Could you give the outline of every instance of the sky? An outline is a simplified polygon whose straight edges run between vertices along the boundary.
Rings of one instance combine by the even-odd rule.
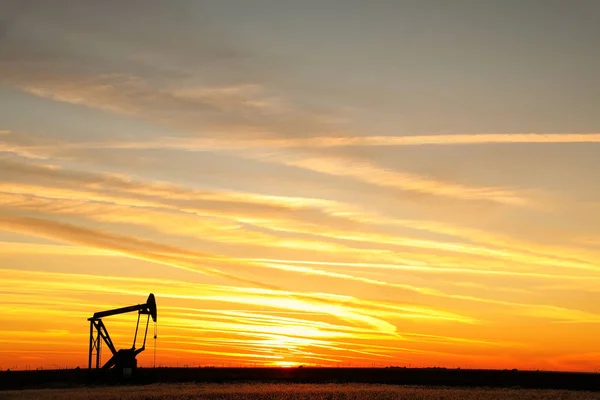
[[[89,318],[94,312],[143,302],[152,291],[158,303],[157,365],[384,366],[491,368],[600,371],[600,180],[600,23],[600,3],[594,0],[452,0],[356,0],[73,1],[0,0],[0,369],[87,367]],[[117,348],[129,347],[135,330],[135,313],[104,318]],[[151,338],[138,364],[152,367],[154,342]]]

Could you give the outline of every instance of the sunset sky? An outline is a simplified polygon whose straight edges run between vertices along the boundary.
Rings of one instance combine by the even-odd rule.
[[[97,311],[144,302],[151,291],[158,302],[157,365],[226,365],[427,366],[600,371],[600,2],[596,0],[342,0],[54,1],[0,0],[0,369],[87,367],[88,317]],[[137,315],[132,314],[104,319],[118,349],[131,346]],[[141,366],[153,366],[153,340],[138,359]]]

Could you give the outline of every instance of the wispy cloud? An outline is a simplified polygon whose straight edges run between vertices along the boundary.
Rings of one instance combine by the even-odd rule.
[[[266,354],[279,358],[292,348],[314,359],[328,359],[348,356],[347,352],[378,358],[388,358],[393,343],[403,343],[403,347],[430,342],[444,344],[477,343],[474,339],[455,337],[442,338],[416,332],[406,332],[406,339],[385,319],[408,318],[419,318],[420,313],[434,314],[435,310],[406,305],[362,300],[346,296],[334,296],[317,293],[280,291],[229,286],[185,283],[177,281],[140,278],[129,279],[112,277],[2,270],[3,278],[0,288],[18,285],[18,289],[7,300],[6,306],[15,307],[29,294],[40,294],[58,291],[70,298],[80,298],[77,308],[83,311],[106,305],[96,304],[88,297],[94,293],[119,293],[136,296],[144,293],[149,284],[161,298],[161,348],[171,345],[179,349],[217,351],[221,344],[225,347],[221,353],[230,359],[250,357],[254,354]],[[63,329],[71,329],[73,316],[77,315],[61,308],[58,300],[49,307],[37,295],[29,305],[31,313],[57,312],[64,322]],[[51,329],[44,339],[60,346],[60,334]],[[170,305],[181,299],[205,306],[195,308]],[[8,333],[7,339],[23,342],[27,338],[16,331]],[[380,338],[381,344],[359,343]],[[225,304],[224,308],[212,309],[209,304]],[[112,327],[119,327],[118,333],[127,326],[113,323]],[[509,344],[488,342],[487,345],[513,346]],[[233,304],[243,309],[231,309],[226,304]],[[424,352],[416,347],[405,351]],[[181,332],[195,332],[192,338]],[[86,291],[78,290],[84,283]],[[322,320],[321,316],[329,316],[327,321]],[[2,312],[9,309],[1,305]],[[196,336],[203,339],[195,343]],[[445,313],[437,312],[442,319]],[[204,347],[211,343],[210,350]]]
[[[261,287],[273,287],[272,285],[245,277],[247,273],[234,274],[229,272],[243,267],[248,272],[248,268],[261,269],[268,268],[292,273],[333,278],[345,281],[353,281],[367,284],[394,288],[429,296],[453,297],[436,290],[403,284],[390,283],[385,281],[315,268],[303,266],[297,266],[266,262],[252,262],[214,255],[206,254],[175,247],[87,228],[80,227],[46,220],[15,216],[0,215],[0,226],[7,230],[26,233],[100,250],[110,251],[123,255],[169,266],[188,270],[211,276],[223,277],[241,283],[257,285]],[[445,318],[465,322],[473,322],[472,319],[450,314],[446,314]],[[430,318],[427,313],[421,312],[421,318]],[[440,318],[439,314],[433,318]]]
[[[414,174],[384,168],[365,160],[355,160],[347,158],[307,155],[303,157],[292,154],[283,154],[285,155],[267,156],[266,159],[274,159],[278,162],[336,176],[347,177],[378,186],[458,199],[465,200],[491,201],[511,205],[523,206],[528,204],[529,200],[523,195],[514,190],[501,188],[472,186],[425,177]]]
[[[172,235],[189,235],[199,238],[205,237],[224,242],[252,243],[261,245],[314,250],[351,255],[365,262],[376,260],[381,263],[401,262],[402,257],[394,257],[389,251],[417,249],[433,252],[441,263],[443,253],[468,255],[487,258],[486,262],[468,261],[476,265],[488,263],[483,269],[491,273],[514,272],[514,268],[500,267],[500,263],[513,263],[546,266],[555,266],[592,271],[596,270],[594,254],[582,252],[572,256],[563,248],[559,254],[550,254],[547,248],[497,237],[476,230],[458,229],[425,221],[397,220],[342,203],[325,199],[262,195],[221,191],[200,191],[161,182],[135,180],[123,175],[69,170],[50,165],[11,162],[1,159],[2,175],[6,183],[0,185],[2,205],[16,210],[44,212],[49,218],[53,215],[73,215],[116,224],[140,224],[157,231]],[[428,232],[459,237],[453,241],[434,240],[391,233],[385,225],[413,228]],[[360,250],[357,245],[370,248]],[[542,271],[530,271],[535,275]],[[492,270],[491,264],[499,267]],[[408,257],[416,260],[415,255]],[[452,270],[457,267],[447,266]]]
[[[221,277],[245,284],[257,285],[263,287],[274,287],[271,285],[250,279],[243,278],[235,274],[224,272],[217,268],[202,265],[196,262],[187,260],[185,256],[192,256],[196,258],[204,258],[206,262],[219,263],[236,262],[228,258],[197,252],[186,251],[178,248],[149,241],[77,226],[69,224],[35,218],[4,215],[0,215],[0,225],[6,230],[31,234],[52,239],[57,239],[65,242],[113,251],[131,257],[197,272],[205,275]]]
[[[6,183],[3,187],[5,191],[15,193],[26,193],[28,184],[31,189],[43,187],[49,197],[57,196],[67,198],[74,198],[122,203],[134,206],[147,206],[159,208],[168,208],[200,213],[217,211],[223,213],[236,215],[240,218],[254,219],[261,218],[274,218],[284,215],[289,219],[295,216],[309,219],[312,213],[314,220],[332,219],[344,223],[344,217],[332,215],[343,206],[335,201],[308,197],[272,196],[255,193],[242,193],[230,191],[200,190],[188,188],[166,182],[136,180],[125,175],[66,169],[53,165],[19,162],[0,159],[1,174]]]
[[[288,99],[280,98],[268,88],[255,83],[219,86],[209,84],[192,86],[159,85],[141,77],[123,74],[77,75],[65,76],[60,72],[40,74],[36,71],[24,71],[18,73],[8,70],[6,81],[16,87],[30,94],[55,101],[84,106],[126,116],[141,118],[157,124],[170,126],[194,136],[199,135],[199,126],[232,138],[292,136],[304,136],[308,132],[329,132],[337,125],[336,119],[326,111],[308,110]]]
[[[420,272],[436,275],[445,274],[483,275],[531,278],[564,280],[581,282],[582,281],[595,281],[600,280],[600,277],[587,275],[581,275],[583,276],[533,272],[514,270],[466,268],[447,266],[434,266],[423,264],[406,264],[354,262],[318,261],[294,260],[251,258],[246,260],[252,262],[274,263],[278,264],[295,265],[338,266],[346,268],[361,269],[375,269]],[[571,288],[574,286],[564,286]]]
[[[273,288],[273,286],[226,272],[217,267],[199,266],[202,261],[217,265],[222,268],[229,264],[241,264],[238,260],[208,255],[152,242],[64,224],[32,218],[20,217],[0,216],[0,225],[5,229],[28,233],[81,245],[114,251],[127,256],[158,263],[178,268],[182,268],[208,275],[222,277],[241,283],[255,285],[266,288]],[[462,295],[449,295],[433,290],[420,290],[404,285],[397,285],[386,283],[371,279],[360,278],[347,274],[334,273],[306,267],[292,267],[291,271],[351,280],[357,280],[365,283],[390,286],[396,286],[434,296],[523,308],[523,313],[529,314],[538,310],[536,316],[544,318],[550,317],[559,319],[583,321],[582,316],[590,320],[595,320],[594,314],[571,310],[561,307],[541,305],[524,305],[512,302],[488,299]],[[267,263],[262,266],[271,266],[289,271],[291,267],[278,263]],[[251,304],[260,305],[267,305],[258,300],[252,300]],[[361,301],[362,307],[371,304],[370,302]],[[421,318],[428,318],[421,308]],[[441,318],[457,318],[449,314]],[[463,322],[468,322],[470,319],[458,318]],[[226,301],[225,297],[213,300]],[[295,308],[298,312],[303,308]],[[435,318],[440,318],[440,314]],[[382,311],[383,315],[387,313]]]
[[[8,242],[0,242],[0,254],[5,255],[17,254],[20,255],[32,255],[36,254],[41,255],[67,255],[113,257],[119,255],[114,252],[87,247],[63,245],[57,245],[34,243]]]
[[[98,142],[66,144],[67,148],[100,148],[133,149],[141,150],[148,149],[171,149],[185,151],[227,150],[260,149],[316,148],[357,147],[386,147],[409,146],[446,145],[522,144],[579,143],[600,143],[600,133],[522,133],[484,134],[409,135],[395,136],[355,136],[351,134],[332,136],[323,136],[292,138],[268,138],[260,137],[249,139],[239,138],[235,139],[219,138],[214,137],[208,138],[173,137],[137,142]]]
[[[210,210],[194,209],[184,210],[168,205],[168,198],[151,202],[130,202],[108,194],[96,195],[84,191],[48,189],[42,186],[0,185],[0,206],[10,209],[42,213],[47,217],[67,215],[116,224],[137,224],[158,232],[176,236],[187,235],[195,238],[228,243],[251,244],[273,248],[302,249],[353,257],[365,260],[363,265],[370,265],[366,260],[378,260],[380,264],[401,261],[401,257],[394,256],[391,250],[395,248],[418,249],[443,254],[467,255],[487,258],[488,266],[492,260],[509,260],[520,265],[553,265],[591,271],[596,271],[593,262],[586,262],[584,256],[581,260],[547,256],[543,250],[537,255],[534,248],[525,253],[517,246],[512,249],[505,246],[503,242],[487,241],[487,247],[466,242],[448,242],[390,235],[389,233],[377,233],[377,227],[361,222],[361,214],[357,214],[355,224],[343,223],[344,219],[333,217],[329,220],[323,217],[319,225],[310,214],[295,217],[289,213],[277,213],[262,218],[246,216],[253,208],[254,203],[239,203],[240,211],[229,213],[226,206],[221,211],[218,202],[213,205],[215,211],[219,211],[221,215],[217,218],[213,217]],[[502,274],[516,276],[546,276],[544,273],[501,269],[458,268],[450,266],[443,269],[434,268],[430,271],[459,271],[475,273]],[[325,228],[319,232],[311,231],[318,226]],[[276,229],[256,230],[251,226]],[[369,248],[356,248],[358,243]],[[288,237],[280,237],[281,232],[287,233]],[[470,241],[477,236],[465,237]],[[408,226],[416,222],[405,221]],[[290,212],[297,208],[291,206]],[[266,198],[267,204],[272,200]]]
[[[434,335],[421,331],[398,329],[387,321],[399,321],[412,315],[418,319],[420,312],[437,312],[410,305],[363,300],[347,296],[332,296],[319,293],[282,291],[269,289],[203,284],[146,278],[119,277],[25,271],[2,270],[0,289],[17,288],[0,308],[4,315],[17,315],[25,299],[30,315],[50,313],[61,320],[62,331],[76,329],[77,319],[100,307],[109,307],[111,304],[100,304],[94,294],[120,293],[129,296],[144,296],[149,286],[160,296],[161,322],[161,351],[170,348],[175,352],[204,355],[218,355],[229,362],[242,360],[283,359],[296,356],[306,360],[385,359],[398,352],[408,355],[447,354],[458,352],[462,354],[479,353],[498,347],[512,354],[518,354],[524,346],[520,343],[478,339],[468,336]],[[49,327],[42,341],[16,331],[5,332],[5,339],[12,344],[11,353],[29,354],[38,347],[49,343],[61,349],[63,333]],[[60,299],[50,304],[42,299],[46,293],[59,293],[72,301],[76,299],[77,313],[60,306]],[[127,339],[128,324],[109,322],[118,342]],[[558,320],[565,318],[565,310],[548,308],[548,312],[527,315]],[[570,312],[570,316],[591,317],[590,313]],[[188,305],[192,302],[193,306],[180,306],[177,302],[184,299]],[[81,351],[85,351],[85,341],[81,340]],[[160,359],[167,360],[170,354],[164,354]],[[226,304],[235,305],[234,310]],[[320,316],[329,316],[323,321]]]
[[[377,308],[361,310],[360,300],[354,299],[353,303],[349,303],[350,297],[338,297],[315,293],[306,293],[283,291],[270,289],[244,288],[229,286],[201,284],[190,284],[176,281],[138,280],[131,282],[118,278],[96,279],[92,276],[88,277],[70,274],[55,274],[53,281],[55,285],[52,289],[52,284],[33,281],[27,282],[15,272],[5,271],[6,280],[3,285],[14,284],[18,281],[22,283],[19,292],[26,292],[31,290],[42,291],[61,288],[65,289],[77,287],[68,278],[80,277],[91,284],[86,287],[91,292],[103,293],[117,290],[124,293],[137,294],[144,291],[146,286],[151,283],[164,299],[184,299],[210,302],[229,303],[252,308],[257,307],[267,310],[281,310],[293,312],[313,312],[329,315],[346,322],[359,323],[361,328],[354,333],[388,334],[394,336],[397,328],[379,317]],[[327,335],[327,331],[335,332],[336,326],[316,323],[324,337],[335,337],[335,335]],[[30,272],[26,275],[40,277],[47,274]],[[297,329],[296,334],[301,337],[306,335],[309,331],[303,333],[301,329]],[[402,316],[402,307],[398,306],[397,315]],[[356,328],[346,327],[341,329],[351,332]],[[280,330],[266,333],[285,333]],[[245,332],[241,324],[239,331]],[[318,334],[319,330],[315,328],[314,333]],[[389,307],[382,303],[381,307]],[[239,318],[237,322],[245,322]],[[276,322],[282,318],[276,317]],[[341,335],[347,337],[347,332]],[[315,325],[308,320],[308,324]],[[171,318],[177,317],[176,313]]]
[[[354,158],[347,156],[327,156],[302,152],[279,151],[275,153],[260,151],[254,153],[242,155],[242,158],[250,158],[272,163],[287,165],[321,173],[336,177],[350,178],[376,186],[436,196],[448,197],[461,200],[490,201],[510,205],[522,206],[527,205],[531,202],[528,195],[513,189],[497,187],[481,187],[438,179],[382,167],[368,160]],[[40,157],[44,152],[43,148],[12,146],[5,145],[6,149],[15,153],[32,157]],[[76,145],[54,146],[55,149],[80,146]],[[134,148],[144,147],[136,144],[129,144]],[[88,143],[83,147],[89,147]],[[97,144],[101,148],[103,144]],[[106,144],[107,148],[112,145]]]

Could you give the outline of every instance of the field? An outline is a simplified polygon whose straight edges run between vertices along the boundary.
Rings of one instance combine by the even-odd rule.
[[[253,383],[218,384],[186,384],[156,384],[141,386],[125,386],[59,389],[44,389],[0,392],[0,400],[35,399],[43,400],[60,399],[80,400],[89,399],[116,400],[190,400],[194,399],[221,400],[247,399],[252,400],[331,400],[335,399],[356,400],[503,400],[585,400],[600,399],[600,393],[558,390],[500,389],[468,388],[436,388],[367,384],[275,384]]]

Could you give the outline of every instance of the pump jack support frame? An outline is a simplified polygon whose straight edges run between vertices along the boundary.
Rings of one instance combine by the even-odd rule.
[[[120,369],[127,368],[135,369],[137,366],[136,356],[140,353],[145,350],[145,346],[150,318],[155,322],[157,321],[157,309],[154,295],[151,292],[146,303],[121,308],[98,312],[88,319],[90,323],[89,353],[88,356],[88,369],[92,369],[94,354],[95,352],[95,369],[100,369],[102,346],[103,341],[110,351],[112,356],[101,368],[105,370],[115,367]],[[114,345],[102,318],[114,315],[122,314],[137,311],[138,315],[135,333],[132,346],[131,348],[117,350]],[[147,318],[143,342],[141,348],[136,348],[139,325],[141,315],[147,315]]]

